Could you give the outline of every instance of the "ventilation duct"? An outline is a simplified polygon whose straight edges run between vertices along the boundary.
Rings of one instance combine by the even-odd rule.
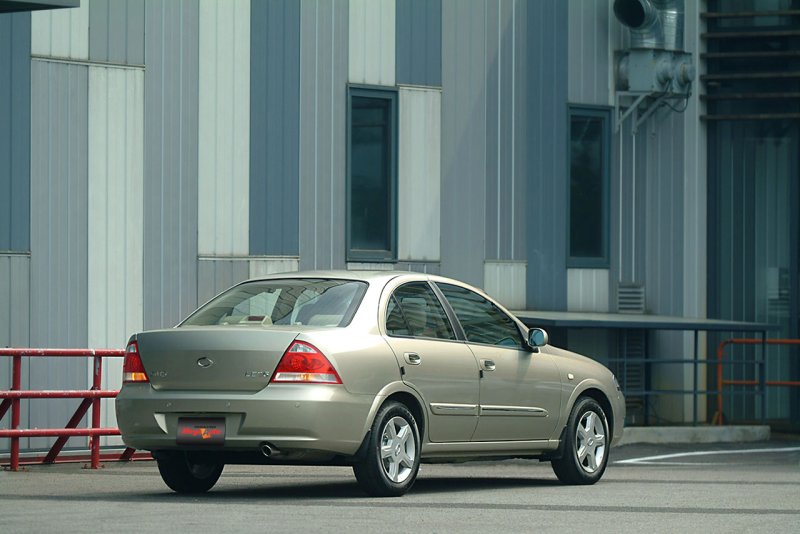
[[[684,25],[684,0],[615,0],[613,7],[616,18],[630,30],[630,47],[617,53],[616,66],[616,81],[618,90],[636,93],[663,94],[684,97],[690,94],[695,72],[691,55],[683,51]]]
[[[619,21],[630,29],[631,40],[630,49],[656,49],[674,51],[683,51],[684,15],[684,0],[615,0],[613,8],[615,15]]]

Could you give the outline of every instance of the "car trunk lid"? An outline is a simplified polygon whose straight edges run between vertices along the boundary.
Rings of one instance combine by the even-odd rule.
[[[280,359],[299,332],[292,330],[266,329],[262,327],[189,327],[140,333],[137,337],[140,356],[153,388],[159,390],[190,390],[256,392],[267,386]]]

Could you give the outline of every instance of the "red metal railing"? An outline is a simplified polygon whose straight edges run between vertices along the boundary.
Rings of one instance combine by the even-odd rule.
[[[124,357],[124,351],[113,349],[0,349],[0,356],[11,357],[13,362],[11,390],[0,391],[0,421],[11,409],[11,424],[9,429],[0,429],[0,438],[9,438],[11,442],[10,467],[11,471],[18,471],[20,463],[20,452],[19,439],[27,437],[54,437],[58,438],[40,463],[54,463],[70,437],[86,436],[91,438],[90,447],[91,469],[98,469],[100,462],[100,437],[120,435],[119,428],[100,428],[101,410],[101,398],[116,398],[118,390],[101,390],[102,368],[102,358]],[[93,377],[91,389],[87,390],[21,390],[21,370],[23,357],[93,357]],[[20,399],[66,399],[78,398],[83,400],[64,428],[50,429],[19,429],[20,421]],[[134,456],[135,450],[127,447],[120,456],[105,455],[107,460],[131,460]],[[91,407],[91,428],[76,428]]]
[[[723,361],[725,347],[729,345],[800,345],[800,339],[762,339],[741,338],[726,340],[720,343],[717,350],[717,410],[713,417],[712,424],[724,425],[723,398],[723,387],[726,385],[752,385],[777,386],[800,387],[800,381],[772,380],[739,380],[725,379],[723,376]]]

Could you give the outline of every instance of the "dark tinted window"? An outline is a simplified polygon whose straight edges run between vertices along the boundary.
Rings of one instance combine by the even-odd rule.
[[[345,326],[351,319],[367,287],[366,283],[357,281],[314,279],[286,279],[251,282],[238,285],[220,295],[202,307],[185,321],[184,325],[204,326],[217,325],[273,325]]]
[[[471,342],[520,348],[523,347],[521,336],[516,324],[511,318],[492,303],[476,293],[461,287],[448,284],[436,283],[439,288],[448,300],[464,330],[467,340]]]
[[[371,91],[352,88],[350,98],[349,171],[349,257],[357,259],[392,259],[394,255],[395,183],[395,93],[387,91]]]
[[[569,211],[570,216],[569,253],[572,266],[601,266],[607,263],[608,203],[608,159],[609,155],[608,112],[604,110],[573,108],[570,114],[570,188]]]
[[[394,336],[404,336],[434,338],[451,340],[455,339],[455,335],[442,307],[429,285],[424,282],[406,284],[396,289],[387,307],[386,329],[388,334]]]

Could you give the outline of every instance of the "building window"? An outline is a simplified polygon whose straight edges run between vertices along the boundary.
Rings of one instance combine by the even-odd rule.
[[[569,182],[569,267],[608,268],[609,203],[610,115],[609,109],[578,107],[570,107]]]
[[[391,91],[356,88],[351,88],[349,93],[348,140],[348,260],[363,261],[392,261],[396,258],[397,124],[397,92]]]

